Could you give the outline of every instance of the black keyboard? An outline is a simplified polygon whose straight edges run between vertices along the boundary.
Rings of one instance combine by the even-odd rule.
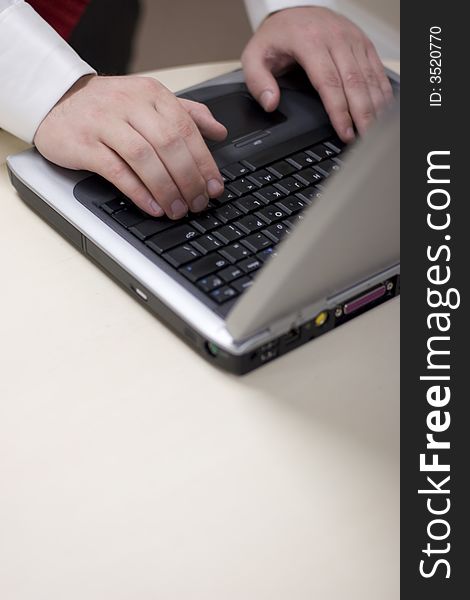
[[[245,160],[220,169],[226,184],[222,197],[210,201],[207,211],[190,215],[176,222],[166,218],[153,218],[142,212],[126,198],[120,197],[101,204],[100,208],[126,229],[219,305],[233,299],[249,288],[257,271],[276,254],[276,248],[280,241],[291,232],[302,219],[304,208],[322,196],[323,181],[342,166],[340,156],[344,145],[336,136],[275,161],[267,153],[255,160]]]

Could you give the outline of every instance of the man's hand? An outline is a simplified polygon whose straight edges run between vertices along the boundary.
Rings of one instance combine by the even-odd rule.
[[[64,96],[45,118],[38,129],[34,141],[40,153],[55,164],[72,169],[84,169],[98,173],[111,182],[145,212],[158,217],[165,213],[172,219],[182,218],[190,210],[198,212],[206,208],[209,197],[218,197],[223,191],[223,182],[218,169],[202,137],[223,141],[227,134],[225,127],[216,120],[204,105],[187,100],[180,100],[155,79],[142,77],[110,77],[86,76],[79,80]]]
[[[318,7],[285,9],[270,16],[262,23],[244,50],[242,57],[242,62],[249,90],[267,112],[277,109],[280,98],[280,91],[274,76],[278,75],[297,62],[302,66],[321,98],[335,130],[343,141],[349,142],[354,139],[353,122],[361,135],[392,98],[392,90],[374,46],[364,33],[349,20],[329,9]]]

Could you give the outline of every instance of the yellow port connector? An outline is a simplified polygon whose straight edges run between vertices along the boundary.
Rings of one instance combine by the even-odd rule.
[[[320,327],[324,325],[328,318],[328,312],[326,311],[322,311],[315,317],[314,322],[316,327]]]

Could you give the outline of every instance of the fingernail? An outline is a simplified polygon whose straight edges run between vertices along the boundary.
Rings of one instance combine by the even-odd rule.
[[[268,105],[271,99],[274,95],[272,91],[270,90],[264,90],[260,97],[260,102],[264,109],[266,110],[269,108]]]
[[[163,216],[164,212],[163,210],[157,202],[153,199],[151,199],[149,203],[151,211],[155,216],[159,217]]]
[[[203,210],[207,207],[208,203],[208,198],[202,195],[199,195],[193,200],[192,205],[192,210],[195,212],[199,212]]]
[[[346,135],[348,139],[353,140],[355,137],[354,131],[351,127],[346,130]]]
[[[207,186],[208,193],[210,197],[216,197],[220,195],[223,191],[224,187],[222,183],[216,179],[212,179],[208,181]]]
[[[171,213],[174,218],[180,218],[187,214],[187,207],[183,200],[179,199],[174,200],[170,207],[171,209]]]

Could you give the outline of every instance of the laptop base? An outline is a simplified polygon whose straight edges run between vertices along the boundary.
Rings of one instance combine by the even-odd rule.
[[[232,354],[204,337],[150,292],[136,279],[44,202],[10,171],[11,181],[25,203],[37,214],[57,231],[70,243],[115,281],[145,308],[160,320],[201,356],[212,364],[226,371],[239,375],[245,374],[299,347],[396,296],[400,293],[400,278],[398,274],[372,286],[358,295],[348,298],[335,307],[320,311],[308,321],[299,327],[242,354]]]

